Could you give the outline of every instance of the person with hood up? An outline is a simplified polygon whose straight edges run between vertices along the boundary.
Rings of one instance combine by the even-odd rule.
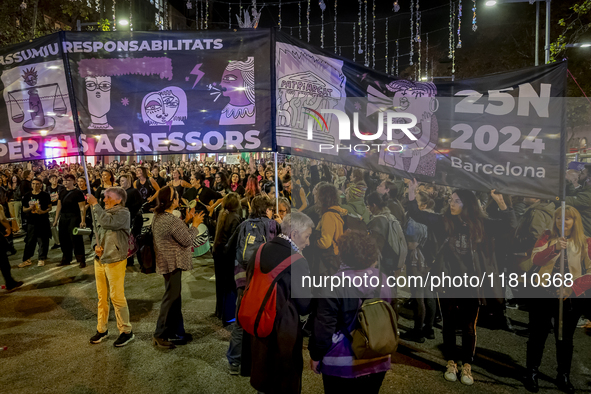
[[[341,205],[342,208],[347,210],[348,214],[352,214],[358,216],[367,224],[370,222],[370,212],[365,204],[365,196],[367,187],[363,181],[362,183],[352,184],[346,189],[345,193],[345,197],[346,203]]]

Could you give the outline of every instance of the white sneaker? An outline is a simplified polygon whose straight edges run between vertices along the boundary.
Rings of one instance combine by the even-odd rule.
[[[461,375],[461,383],[465,384],[466,385],[471,385],[475,382],[471,374],[471,368],[470,364],[464,364],[462,368]]]
[[[26,261],[25,261],[18,265],[19,268],[24,268],[24,267],[32,265],[32,263],[30,259]]]
[[[445,373],[444,374],[445,379],[448,381],[453,382],[457,381],[457,374],[458,372],[457,365],[453,360],[449,360],[447,365],[447,369]]]
[[[45,261],[43,260],[39,260],[37,266],[40,267],[44,266],[45,265]]]

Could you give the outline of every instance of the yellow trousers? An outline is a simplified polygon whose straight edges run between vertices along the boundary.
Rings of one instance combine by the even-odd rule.
[[[103,264],[95,260],[94,264],[96,283],[98,298],[98,317],[97,332],[104,333],[108,329],[107,325],[109,316],[109,295],[115,311],[118,329],[120,333],[128,333],[132,331],[128,307],[124,292],[124,281],[127,263],[127,259],[116,263]]]

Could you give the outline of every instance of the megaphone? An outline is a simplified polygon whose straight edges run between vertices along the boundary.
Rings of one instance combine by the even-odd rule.
[[[80,236],[86,235],[90,235],[92,232],[92,230],[88,228],[79,228],[77,227],[73,229],[73,235],[82,235]]]

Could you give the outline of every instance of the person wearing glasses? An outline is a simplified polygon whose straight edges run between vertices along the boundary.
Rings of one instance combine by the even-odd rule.
[[[491,191],[491,196],[499,207],[498,219],[488,218],[481,208],[475,194],[468,190],[456,189],[450,198],[449,205],[441,215],[420,210],[416,199],[419,183],[414,180],[409,183],[409,195],[408,214],[414,220],[427,226],[429,232],[433,232],[440,243],[439,253],[431,271],[432,275],[446,275],[451,277],[481,275],[486,272],[498,274],[497,261],[494,253],[494,240],[514,231],[516,222],[513,210],[506,205],[502,195]],[[480,307],[486,303],[484,289],[446,287],[439,290],[442,317],[444,322],[443,331],[444,355],[448,361],[444,379],[453,382],[458,380],[458,360],[461,372],[460,381],[467,386],[475,383],[470,370],[476,350],[476,324]],[[462,330],[462,342],[461,353],[456,349],[456,328]],[[491,289],[495,298],[503,298],[500,286],[496,285]]]

